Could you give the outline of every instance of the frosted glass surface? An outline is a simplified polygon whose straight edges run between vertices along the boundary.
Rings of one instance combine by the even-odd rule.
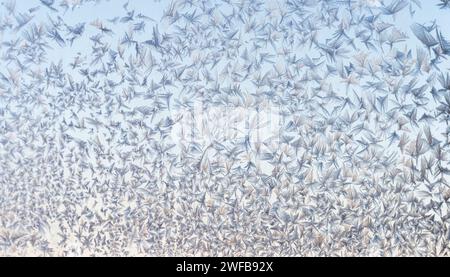
[[[0,7],[0,256],[440,256],[450,255],[449,173],[450,56],[450,1],[388,0],[251,0],[108,1],[104,0],[6,0]]]

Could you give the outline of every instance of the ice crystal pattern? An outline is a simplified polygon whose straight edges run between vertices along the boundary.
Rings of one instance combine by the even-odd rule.
[[[448,58],[450,54],[449,1],[389,0],[221,0],[130,1],[82,0],[7,0],[0,7],[0,256],[176,256],[403,256],[450,255],[450,225],[449,147],[450,79]]]

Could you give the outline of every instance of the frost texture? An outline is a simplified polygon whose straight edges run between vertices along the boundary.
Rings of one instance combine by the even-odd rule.
[[[450,99],[448,1],[388,0],[314,0],[228,1],[182,0],[172,1],[26,0],[2,2],[0,13],[0,256],[46,255],[59,256],[175,256],[357,256],[450,255],[449,127]]]

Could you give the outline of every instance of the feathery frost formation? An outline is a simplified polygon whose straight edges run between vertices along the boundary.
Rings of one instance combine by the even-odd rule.
[[[216,0],[135,1],[77,0],[5,0],[0,7],[0,255],[102,256],[173,255],[255,256],[332,256],[450,255],[449,117],[450,113],[449,33],[450,1],[388,0]]]

